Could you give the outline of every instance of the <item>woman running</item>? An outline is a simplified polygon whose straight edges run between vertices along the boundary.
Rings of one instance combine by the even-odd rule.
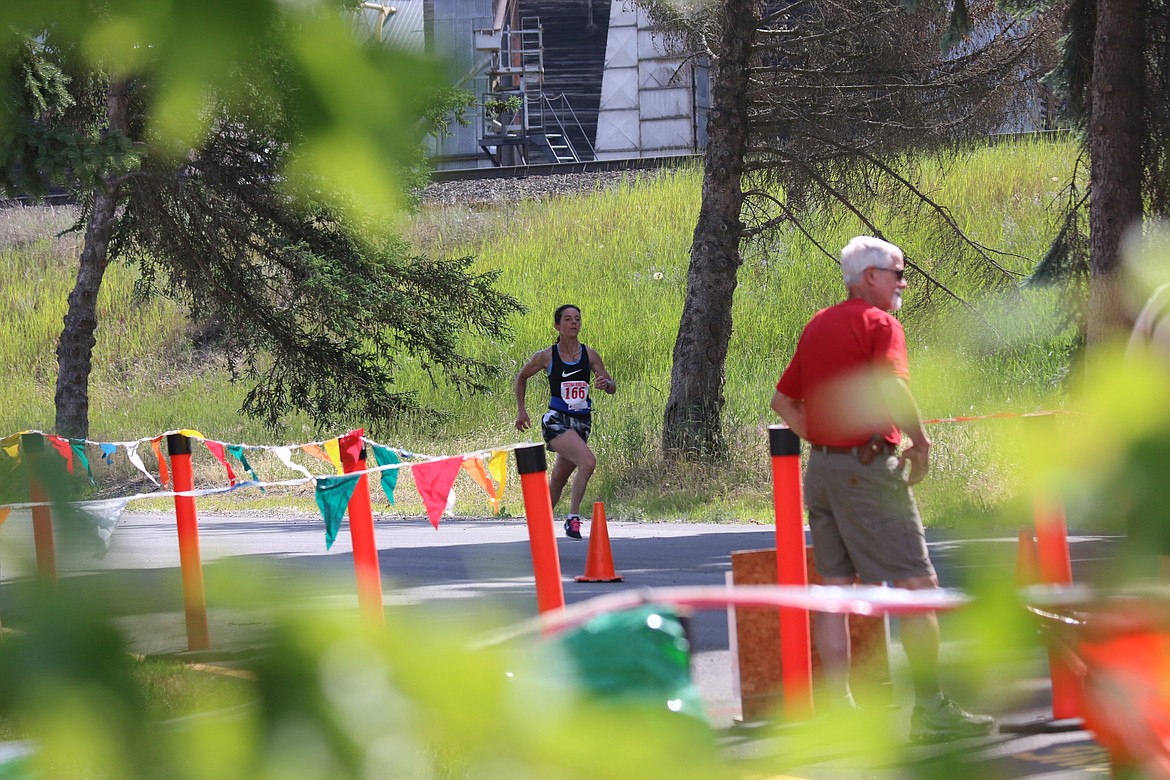
[[[576,471],[570,495],[570,510],[564,522],[565,533],[569,538],[580,539],[580,507],[588,482],[596,467],[596,458],[587,443],[591,427],[590,376],[595,375],[592,386],[611,395],[616,392],[616,383],[607,371],[598,353],[578,340],[582,317],[579,307],[567,303],[554,311],[554,327],[559,335],[556,343],[535,353],[517,374],[514,385],[518,411],[515,427],[522,432],[530,428],[530,419],[525,407],[527,379],[540,371],[546,371],[550,387],[549,409],[542,418],[542,433],[547,449],[558,454],[549,478],[550,503],[555,507],[571,475]]]

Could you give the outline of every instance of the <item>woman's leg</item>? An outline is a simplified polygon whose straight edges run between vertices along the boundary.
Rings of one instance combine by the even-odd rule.
[[[587,444],[576,431],[570,430],[552,440],[549,445],[558,456],[550,477],[550,494],[555,504],[571,474],[576,470],[570,495],[570,514],[578,515],[588,482],[596,467],[596,458]]]

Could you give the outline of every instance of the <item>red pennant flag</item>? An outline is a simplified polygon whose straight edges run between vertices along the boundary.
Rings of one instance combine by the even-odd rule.
[[[430,523],[437,529],[449,495],[461,465],[461,458],[457,456],[413,465],[411,469],[416,486],[426,508]]]
[[[338,438],[340,459],[346,472],[358,470],[360,465],[359,455],[364,445],[363,438],[365,428],[358,428]]]
[[[205,439],[204,444],[214,457],[225,467],[231,486],[236,485],[236,475],[226,459],[224,451],[224,445],[219,442]]]
[[[72,448],[67,440],[59,436],[53,435],[47,435],[49,442],[65,459],[68,473],[73,473],[74,464],[74,460]]]
[[[489,477],[481,459],[477,457],[468,457],[463,460],[461,465],[477,483],[481,485],[487,493],[494,512],[498,512],[498,500],[495,489]]]
[[[161,483],[164,487],[168,485],[169,479],[169,475],[166,463],[161,451],[160,441],[162,437],[161,435],[151,440],[151,445],[157,460],[160,478]]]

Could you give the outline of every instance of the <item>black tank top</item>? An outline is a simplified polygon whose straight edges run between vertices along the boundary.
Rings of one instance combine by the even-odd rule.
[[[591,401],[589,397],[591,373],[587,348],[584,344],[580,344],[580,357],[576,363],[567,364],[560,357],[558,345],[554,344],[552,348],[552,357],[548,371],[550,387],[550,397],[549,408],[575,416],[588,416],[591,412]]]

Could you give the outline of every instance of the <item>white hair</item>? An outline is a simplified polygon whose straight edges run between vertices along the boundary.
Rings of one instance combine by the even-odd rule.
[[[840,264],[844,282],[847,287],[859,282],[864,271],[869,267],[890,268],[898,259],[903,257],[902,250],[894,244],[875,237],[867,236],[856,236],[841,251]]]

